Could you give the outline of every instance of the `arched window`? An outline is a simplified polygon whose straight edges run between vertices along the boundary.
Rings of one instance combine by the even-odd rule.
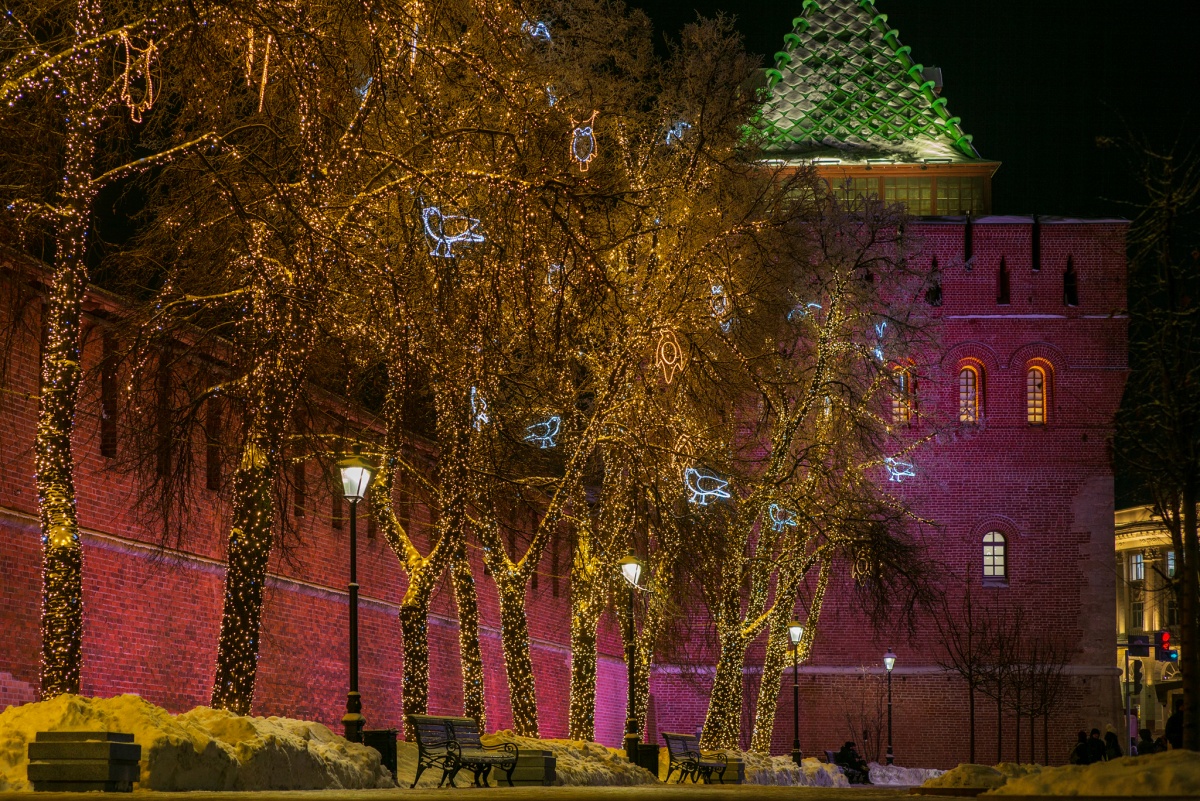
[[[959,422],[975,423],[979,420],[981,408],[980,400],[982,380],[980,370],[974,366],[968,365],[961,368],[958,379],[959,399]]]
[[[1047,394],[1046,379],[1046,372],[1042,367],[1035,366],[1028,368],[1027,375],[1026,390],[1027,422],[1032,425],[1043,425],[1046,421],[1046,398]]]
[[[1006,540],[1004,535],[996,530],[986,533],[983,539],[983,580],[1001,581],[1007,579]]]

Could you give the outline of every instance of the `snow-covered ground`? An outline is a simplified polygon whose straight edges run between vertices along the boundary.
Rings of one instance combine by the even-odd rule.
[[[1190,751],[1178,750],[1137,757],[1127,757],[1086,766],[1067,766],[1037,770],[1020,777],[1011,778],[994,794],[1037,795],[1121,796],[1200,796],[1200,754]]]
[[[887,765],[871,762],[869,766],[869,777],[872,784],[879,786],[919,786],[928,780],[943,775],[944,771],[926,768],[908,768],[896,765]]]
[[[802,767],[796,765],[790,755],[770,756],[752,752],[743,752],[741,755],[745,764],[745,779],[747,784],[804,786],[809,787],[850,787],[849,783],[842,771],[836,766],[821,762],[814,758],[804,758]]]
[[[38,731],[112,731],[132,733],[142,750],[140,790],[269,790],[386,788],[394,786],[387,770],[380,765],[378,751],[347,741],[320,724],[277,717],[263,718],[245,717],[201,707],[176,716],[133,695],[103,699],[66,695],[47,701],[9,707],[0,714],[0,790],[32,790],[27,780],[27,745]]]
[[[1200,796],[1200,755],[1189,751],[1171,751],[1165,753],[1136,757],[1128,757],[1086,766],[1043,767],[1039,765],[1004,763],[994,766],[963,764],[939,777],[925,782],[923,787],[988,788],[996,795],[1111,796]]]

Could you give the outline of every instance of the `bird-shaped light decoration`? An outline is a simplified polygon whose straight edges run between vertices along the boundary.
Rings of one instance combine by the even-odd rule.
[[[550,265],[547,270],[546,283],[549,290],[553,293],[561,291],[563,280],[563,265],[555,263]]]
[[[884,358],[882,343],[888,324],[886,319],[875,325],[874,327],[878,342],[874,348],[873,353],[876,359],[882,362]]]
[[[798,305],[788,313],[787,318],[788,322],[794,322],[806,318],[817,311],[823,309],[820,304],[813,302],[809,302]]]
[[[547,96],[549,106],[553,108],[556,104],[558,99],[555,93],[553,86],[547,86],[545,91]]]
[[[574,126],[570,146],[571,157],[579,164],[581,172],[586,172],[591,161],[595,157],[597,148],[593,130],[594,122],[598,112],[594,111],[590,118],[582,125],[572,121]]]
[[[484,425],[491,422],[487,401],[479,391],[477,387],[471,386],[470,397],[472,416],[472,422],[473,428],[477,431],[481,430]]]
[[[523,440],[532,444],[536,444],[543,449],[556,447],[555,438],[559,435],[561,424],[561,418],[557,415],[552,415],[546,419],[529,425],[526,429],[527,433]]]
[[[686,468],[684,475],[684,482],[686,487],[691,493],[689,502],[704,506],[708,505],[709,498],[728,499],[732,496],[726,489],[728,482],[710,473],[701,471],[695,468]]]
[[[679,120],[672,124],[667,130],[665,138],[665,142],[668,146],[674,143],[681,142],[686,131],[692,128],[691,124],[683,120]]]
[[[791,510],[787,509],[776,503],[771,503],[769,509],[769,515],[772,521],[774,530],[778,532],[782,531],[786,527],[796,527],[798,523],[795,518],[795,514]]]
[[[674,332],[668,329],[661,333],[656,349],[656,360],[658,365],[663,372],[664,380],[667,384],[671,383],[675,375],[684,369],[684,353]]]
[[[915,477],[915,465],[910,462],[903,461],[899,459],[891,457],[885,457],[884,464],[889,476],[889,481],[901,483],[904,477]]]
[[[459,243],[476,243],[484,241],[484,236],[476,231],[480,223],[478,219],[463,215],[446,215],[437,207],[430,206],[422,209],[422,217],[426,235],[434,243],[429,255],[450,258],[454,258],[453,245]]]
[[[521,30],[533,39],[548,42],[552,41],[548,26],[545,22],[524,20],[521,25]]]

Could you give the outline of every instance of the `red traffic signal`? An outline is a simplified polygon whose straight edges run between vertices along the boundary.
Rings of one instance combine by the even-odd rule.
[[[1154,638],[1155,660],[1165,662],[1178,662],[1178,651],[1171,647],[1171,635],[1169,631],[1160,631],[1154,633]]]

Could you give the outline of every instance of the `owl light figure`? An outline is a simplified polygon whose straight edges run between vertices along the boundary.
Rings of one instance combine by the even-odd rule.
[[[701,471],[695,468],[686,468],[684,475],[684,482],[686,487],[690,492],[689,502],[702,506],[707,506],[709,499],[728,499],[732,496],[727,490],[728,482],[710,473]]]
[[[573,159],[579,164],[581,172],[587,172],[589,164],[596,155],[597,146],[593,130],[594,122],[598,112],[594,111],[590,118],[583,125],[573,122],[575,126],[572,132],[570,147],[570,153]]]
[[[655,354],[657,364],[663,372],[664,380],[667,384],[672,383],[674,376],[683,370],[684,364],[684,353],[674,332],[669,330],[664,330],[660,335]]]
[[[780,533],[786,527],[796,527],[798,524],[792,511],[785,508],[776,503],[772,503],[769,507],[769,516],[773,524],[773,530]]]
[[[553,415],[542,421],[536,422],[526,428],[527,433],[523,440],[532,444],[536,444],[543,449],[556,447],[555,438],[559,435],[561,424],[561,418],[557,415]]]
[[[913,463],[904,461],[891,457],[886,457],[883,461],[889,477],[889,481],[900,483],[906,478],[915,477],[915,467]]]
[[[732,325],[731,308],[731,300],[722,285],[712,285],[710,304],[714,316],[723,332],[728,333]]]

